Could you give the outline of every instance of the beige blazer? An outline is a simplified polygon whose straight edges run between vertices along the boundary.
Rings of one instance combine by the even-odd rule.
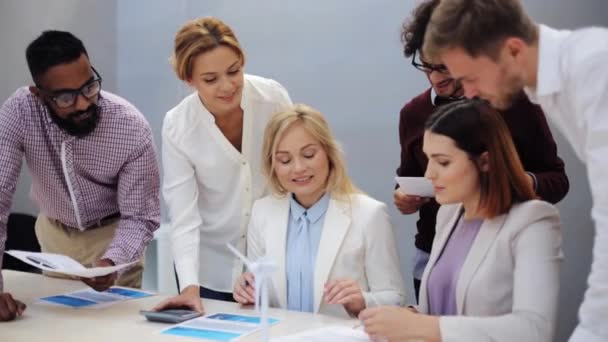
[[[548,203],[536,200],[532,200],[513,206],[507,214],[484,221],[463,265],[457,282],[456,293],[458,316],[441,316],[440,323],[442,341],[486,341],[527,342],[552,341],[557,311],[560,267],[562,258],[559,215],[555,207]],[[437,218],[437,230],[428,264],[422,279],[419,312],[428,313],[427,283],[429,275],[437,261],[462,210],[462,204],[441,206]]]
[[[314,312],[337,316],[348,317],[346,310],[340,305],[329,305],[323,302],[323,290],[326,282],[336,279],[349,278],[357,281],[363,292],[367,307],[382,305],[402,305],[406,299],[403,282],[399,267],[395,241],[385,204],[362,194],[350,195],[350,201],[331,198],[326,214],[320,240],[314,273]],[[247,255],[254,260],[265,254],[277,263],[279,268],[273,275],[269,298],[270,305],[274,307],[286,308],[287,304],[285,263],[286,257],[286,241],[290,206],[288,196],[280,198],[270,196],[257,200],[254,204],[248,230]]]

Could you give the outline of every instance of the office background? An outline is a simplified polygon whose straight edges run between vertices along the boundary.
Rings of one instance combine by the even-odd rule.
[[[247,55],[246,72],[276,79],[286,87],[294,101],[309,104],[325,113],[344,148],[351,176],[366,193],[388,204],[396,233],[404,279],[410,284],[416,215],[401,216],[392,204],[393,177],[399,160],[399,146],[397,130],[399,110],[404,103],[428,87],[427,79],[403,58],[399,34],[401,24],[418,1],[408,0],[339,0],[317,1],[275,0],[240,1],[222,0],[133,0],[129,1],[107,0],[0,0],[0,101],[5,101],[17,87],[31,83],[24,56],[25,46],[44,29],[70,30],[84,41],[93,64],[103,77],[103,87],[128,99],[144,113],[153,128],[159,150],[161,125],[165,113],[191,91],[176,79],[168,63],[174,35],[184,21],[200,16],[211,15],[219,17],[234,29]],[[591,200],[586,172],[561,134],[552,126],[570,181],[570,193],[558,206],[562,217],[565,260],[563,264],[559,319],[556,341],[566,341],[577,321],[576,312],[582,299],[590,266],[593,228],[590,216]],[[523,0],[524,6],[537,21],[561,28],[569,29],[593,25],[608,26],[608,3],[604,0]],[[12,211],[36,214],[37,210],[29,199],[30,176],[24,167],[13,202]]]

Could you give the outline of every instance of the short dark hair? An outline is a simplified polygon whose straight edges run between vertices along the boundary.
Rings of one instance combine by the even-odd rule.
[[[29,44],[26,50],[26,57],[29,69],[35,83],[38,81],[40,76],[44,74],[49,68],[59,65],[75,61],[83,54],[88,55],[86,50],[81,40],[69,32],[53,30],[47,30]]]
[[[411,57],[415,52],[422,49],[427,26],[430,20],[432,13],[439,3],[439,0],[425,0],[418,5],[412,12],[411,17],[403,23],[401,33],[401,40],[404,46],[403,49],[404,56],[407,58]]]
[[[480,186],[481,190],[480,205],[486,217],[491,218],[508,212],[513,204],[537,198],[533,188],[530,184],[514,144],[508,127],[500,115],[490,104],[483,100],[477,99],[470,100],[464,99],[440,107],[430,116],[425,125],[425,129],[436,134],[444,135],[452,139],[457,147],[466,152],[475,163],[484,152],[488,152],[489,172],[480,172]]]

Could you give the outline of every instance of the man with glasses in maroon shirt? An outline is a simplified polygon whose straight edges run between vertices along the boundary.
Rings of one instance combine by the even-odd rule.
[[[18,89],[0,108],[0,213],[0,265],[2,260],[7,229],[6,225],[11,203],[24,156],[32,177],[31,197],[41,209],[36,224],[36,232],[42,251],[67,255],[86,265],[108,266],[140,260],[135,266],[121,273],[81,280],[96,290],[102,291],[115,284],[133,287],[141,287],[144,250],[160,223],[159,172],[151,128],[143,116],[132,104],[113,94],[101,90],[102,77],[91,65],[83,43],[68,31],[45,31],[29,45],[26,51],[27,62],[35,85]],[[2,293],[3,283],[0,274],[0,321],[10,320],[22,314],[25,306],[7,293]]]
[[[402,40],[404,44],[404,56],[412,59],[413,66],[425,73],[432,87],[405,104],[400,113],[399,132],[401,148],[401,161],[397,171],[397,176],[408,177],[424,177],[428,160],[422,150],[422,144],[425,122],[437,106],[462,98],[463,92],[461,85],[451,77],[447,68],[443,65],[427,59],[421,53],[426,28],[434,9],[441,0],[428,0],[419,4],[414,10],[411,19],[405,23],[402,32]],[[522,91],[511,107],[501,112],[502,116],[510,130],[520,158],[538,195],[542,199],[555,204],[565,197],[570,186],[565,171],[563,161],[557,156],[557,148],[541,108],[531,103]],[[396,189],[394,193],[394,203],[402,214],[411,214],[420,211],[415,240],[416,248],[413,273],[416,297],[418,297],[420,281],[427,263],[435,233],[435,220],[439,206],[433,199],[405,195],[406,190]]]

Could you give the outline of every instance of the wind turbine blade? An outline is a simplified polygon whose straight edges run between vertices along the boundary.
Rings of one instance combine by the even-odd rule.
[[[229,243],[226,243],[226,245],[230,251],[238,257],[247,267],[250,271],[253,271],[253,263],[238,250],[233,246]]]

